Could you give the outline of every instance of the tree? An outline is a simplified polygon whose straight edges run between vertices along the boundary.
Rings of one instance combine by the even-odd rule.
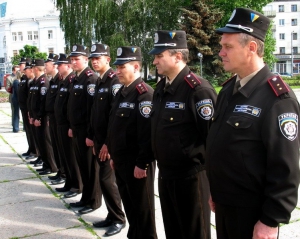
[[[39,52],[38,48],[35,46],[26,45],[23,47],[24,48],[19,50],[19,54],[13,57],[12,57],[11,61],[13,65],[18,65],[22,56],[23,57],[34,59],[47,59],[47,53]]]

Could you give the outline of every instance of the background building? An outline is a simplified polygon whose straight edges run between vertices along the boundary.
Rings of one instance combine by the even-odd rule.
[[[273,33],[276,40],[276,49],[274,54],[278,60],[274,67],[273,71],[281,73],[286,72],[292,74],[300,74],[300,1],[290,0],[283,0],[279,1],[275,0],[274,2],[268,4],[263,8],[264,14],[268,17],[273,20]]]
[[[12,56],[19,54],[19,50],[23,49],[24,45],[32,45],[37,47],[39,51],[48,53],[52,52],[57,53],[64,53],[65,49],[65,45],[64,34],[60,27],[59,18],[59,13],[55,8],[54,2],[51,0],[0,0],[0,62],[2,70],[0,68],[0,78],[1,80],[4,72],[10,69],[9,63]]]

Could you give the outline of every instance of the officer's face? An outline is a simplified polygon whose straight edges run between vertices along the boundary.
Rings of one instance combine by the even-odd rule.
[[[117,65],[116,68],[116,73],[119,79],[120,83],[125,85],[126,86],[128,85],[135,80],[135,72],[138,71],[137,66],[138,68],[137,64],[131,63],[133,62],[128,62],[128,63],[121,65]]]
[[[56,67],[53,62],[47,62],[43,65],[45,65],[45,73],[49,75],[51,75],[54,71],[54,70]]]
[[[250,46],[251,45],[250,43],[245,45],[246,46],[242,46],[240,42],[240,34],[223,34],[220,43],[221,47],[222,47],[219,53],[219,55],[222,59],[224,69],[228,72],[235,73],[236,73],[240,76],[245,76],[244,72],[251,68],[251,57],[253,53]]]
[[[91,60],[92,66],[94,70],[102,74],[102,72],[103,74],[105,70],[106,71],[108,65],[109,67],[110,57],[106,56],[101,56],[99,57],[92,57]]]
[[[25,64],[23,63],[19,65],[20,69],[20,72],[24,72],[23,71],[25,67]]]
[[[87,66],[88,58],[84,56],[80,55],[81,56],[72,56],[70,57],[72,68],[74,71],[79,72],[81,71]]]
[[[26,76],[26,77],[30,79],[34,78],[33,70],[29,68],[27,68],[27,70],[26,68],[24,72]]]
[[[57,67],[59,73],[64,79],[69,73],[69,69],[71,69],[71,68],[70,64],[58,64]]]
[[[169,51],[167,50],[159,54],[155,55],[154,62],[153,60],[153,65],[155,65],[157,69],[158,74],[164,75],[167,76],[171,75],[174,70],[176,67],[177,55],[170,55]]]

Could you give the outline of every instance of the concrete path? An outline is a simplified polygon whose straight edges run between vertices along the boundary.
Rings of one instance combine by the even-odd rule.
[[[0,103],[0,239],[14,239],[18,238],[41,239],[56,239],[60,238],[67,239],[79,239],[100,238],[104,237],[105,230],[94,228],[91,223],[106,218],[107,211],[103,199],[103,205],[94,212],[84,215],[77,214],[75,210],[69,207],[67,203],[75,202],[80,200],[81,195],[70,199],[65,199],[60,194],[55,191],[55,187],[60,187],[63,185],[53,186],[47,176],[40,177],[32,166],[20,156],[26,151],[28,146],[26,140],[25,132],[15,133],[12,132],[11,121],[11,113],[9,103]],[[285,239],[300,238],[300,202],[292,214],[291,223],[280,227],[280,238]],[[156,218],[158,237],[160,239],[165,239],[164,230],[160,207],[157,185],[157,180],[155,180],[156,192]],[[126,239],[128,226],[120,233],[109,238],[112,239]],[[214,227],[214,215],[212,212],[212,239],[216,239],[216,235]],[[295,91],[300,99],[300,90]]]

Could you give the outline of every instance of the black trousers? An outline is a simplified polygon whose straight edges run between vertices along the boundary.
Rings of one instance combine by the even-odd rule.
[[[86,205],[90,205],[94,209],[100,208],[100,195],[101,195],[99,179],[99,166],[97,162],[92,155],[92,148],[87,146],[86,147],[86,143],[87,131],[85,126],[84,128],[72,129],[73,133],[72,143],[73,145],[76,160],[79,167],[81,177],[83,185],[82,196],[80,201]]]
[[[80,193],[82,192],[82,187],[83,187],[80,173],[79,168],[77,162],[75,158],[74,151],[72,145],[72,140],[73,139],[68,136],[69,125],[57,125],[58,144],[61,157],[61,163],[63,166],[65,173],[66,180],[65,183],[64,187],[68,189],[73,192]]]
[[[21,109],[21,112],[23,120],[23,127],[25,131],[28,144],[28,152],[36,154],[36,148],[34,139],[32,131],[30,128],[30,125],[28,117],[28,113],[27,109]]]
[[[98,157],[99,153],[95,156],[99,164],[99,169],[100,167],[99,173],[100,185],[102,194],[100,198],[100,205],[102,205],[101,199],[102,199],[102,195],[105,201],[106,206],[108,211],[108,214],[106,218],[116,223],[125,223],[125,215],[122,209],[121,199],[116,181],[115,175],[113,170],[111,169],[109,160],[104,161],[100,161]]]
[[[123,203],[125,211],[129,224],[129,228],[127,236],[130,239],[157,239],[155,220],[154,193],[154,182],[155,166],[155,162],[151,162],[147,170],[147,178],[138,179],[134,177],[134,169],[135,165],[134,163],[122,164],[115,164],[115,171],[116,179],[118,187]]]
[[[62,177],[65,177],[65,171],[62,163],[61,162],[61,157],[62,159],[61,152],[59,149],[59,141],[57,131],[57,125],[56,121],[55,116],[54,114],[49,114],[49,129],[52,146],[54,158],[56,165]]]
[[[56,164],[54,160],[53,152],[51,142],[49,131],[49,128],[47,124],[47,118],[45,115],[41,120],[41,126],[35,127],[35,130],[38,148],[44,164],[43,166],[44,168],[48,168],[53,172],[57,172],[58,170]]]
[[[158,181],[159,193],[166,237],[168,239],[193,239],[191,238],[200,239],[211,239],[210,220],[210,210],[208,202],[209,198],[209,186],[205,171],[201,171],[186,178],[170,179],[163,179],[160,175]]]

